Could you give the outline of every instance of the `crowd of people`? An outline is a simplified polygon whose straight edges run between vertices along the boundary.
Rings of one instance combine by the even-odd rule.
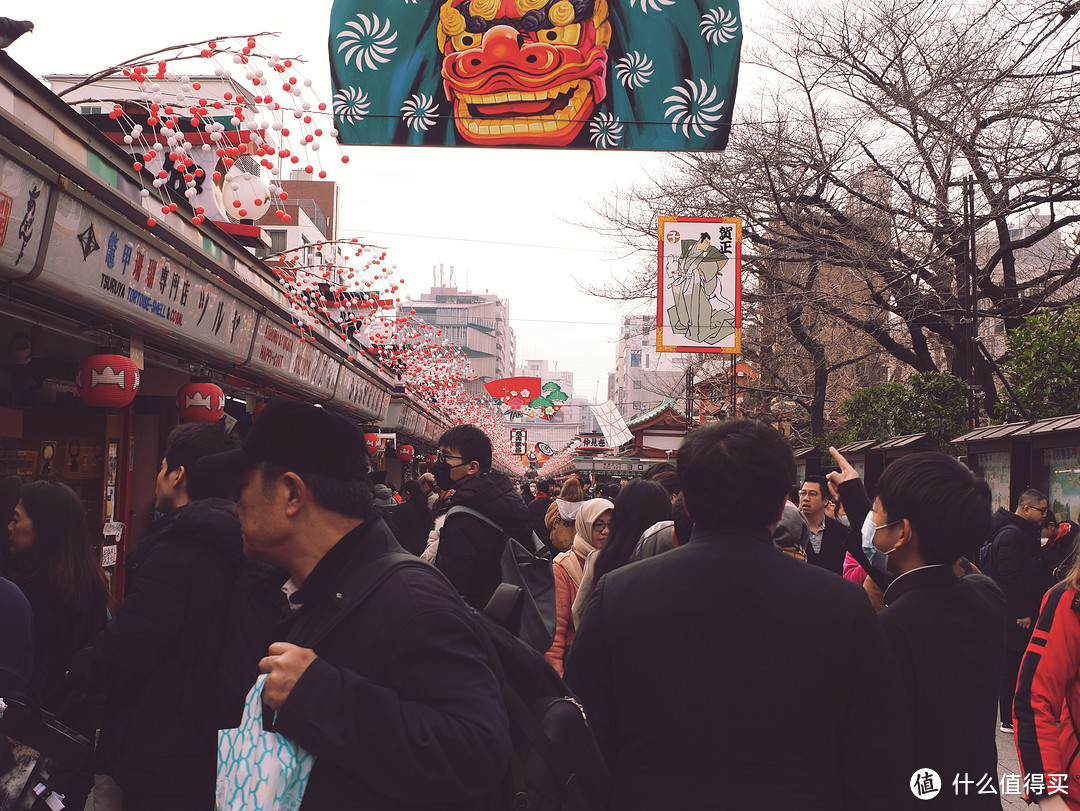
[[[396,491],[371,475],[362,434],[344,418],[306,404],[274,399],[240,443],[220,425],[180,425],[169,436],[155,488],[157,517],[127,559],[125,600],[112,606],[77,495],[59,481],[0,481],[0,506],[11,518],[0,562],[0,691],[25,691],[96,745],[93,759],[72,783],[66,807],[78,807],[89,794],[95,809],[214,809],[220,730],[238,727],[248,692],[258,689],[269,727],[314,756],[301,808],[481,809],[505,778],[515,744],[496,662],[470,611],[484,609],[503,581],[506,538],[532,539],[549,563],[554,592],[553,633],[543,657],[580,701],[610,773],[610,809],[901,809],[929,796],[941,808],[1001,809],[996,736],[1014,734],[1027,794],[1044,811],[1080,807],[1076,757],[1080,749],[1080,528],[1055,519],[1042,492],[1026,489],[1015,508],[991,514],[990,488],[959,461],[939,453],[916,453],[889,464],[870,495],[853,467],[833,449],[836,471],[797,483],[792,451],[776,430],[744,419],[707,424],[686,436],[673,463],[660,462],[639,479],[604,484],[572,478],[519,483],[492,468],[491,440],[476,426],[457,425],[442,435],[432,471]],[[399,568],[373,582],[376,559],[404,550],[433,564]]]

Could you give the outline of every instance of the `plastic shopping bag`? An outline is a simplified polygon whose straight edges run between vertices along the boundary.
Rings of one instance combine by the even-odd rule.
[[[266,675],[262,674],[247,695],[240,727],[219,731],[216,798],[216,811],[295,811],[299,809],[315,757],[283,735],[264,729],[263,714],[272,711],[263,705],[261,697]]]

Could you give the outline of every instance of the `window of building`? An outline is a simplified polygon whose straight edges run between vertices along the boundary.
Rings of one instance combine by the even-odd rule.
[[[634,380],[633,383],[633,389],[637,390],[641,390],[642,385],[640,380]]]
[[[645,357],[645,368],[648,369],[650,365],[650,356],[646,352]]]
[[[263,258],[283,252],[287,249],[287,231],[279,229],[265,229],[265,233],[270,237],[271,243],[270,248],[261,247],[257,248],[255,252],[259,258]]]
[[[642,410],[642,402],[640,401],[634,401],[633,403],[633,407],[635,411],[639,411]]]
[[[641,358],[642,354],[640,349],[638,350],[631,350],[630,355],[630,367],[641,367]]]

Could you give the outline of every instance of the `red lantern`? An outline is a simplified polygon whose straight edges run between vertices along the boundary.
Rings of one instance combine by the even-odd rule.
[[[380,444],[380,439],[377,433],[365,433],[364,436],[366,447],[369,454],[374,454],[379,450]]]
[[[85,357],[80,363],[76,375],[76,387],[81,398],[90,406],[113,408],[124,408],[133,401],[138,391],[140,380],[140,373],[133,360],[126,356],[114,354],[96,354]]]
[[[404,462],[410,462],[414,459],[415,450],[413,446],[409,445],[403,445],[397,448],[397,455],[399,459]]]
[[[213,383],[203,382],[186,384],[179,389],[176,400],[177,408],[181,422],[199,422],[212,423],[221,419],[224,413],[225,396],[221,388]]]
[[[427,466],[432,466],[436,463],[437,459],[437,454],[429,454],[426,458]]]

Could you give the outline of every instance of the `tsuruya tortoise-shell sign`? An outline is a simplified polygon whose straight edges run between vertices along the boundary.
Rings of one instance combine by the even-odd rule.
[[[743,27],[737,0],[378,0],[335,0],[331,17],[330,52],[335,95],[333,105],[339,141],[348,144],[449,145],[615,148],[671,151],[723,149],[727,142],[737,81]]]
[[[657,317],[657,351],[739,353],[741,341],[741,218],[691,218],[659,217]]]

